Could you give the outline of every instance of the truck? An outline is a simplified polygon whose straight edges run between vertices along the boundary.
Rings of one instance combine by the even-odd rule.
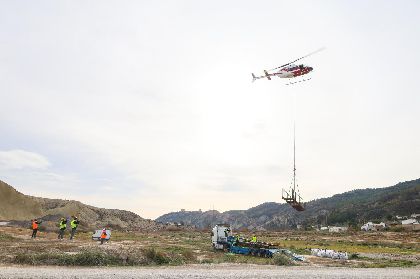
[[[212,245],[215,250],[221,250],[230,252],[236,254],[240,254],[271,258],[276,253],[282,252],[282,249],[279,249],[270,243],[255,241],[250,240],[242,237],[236,236],[235,237],[229,224],[217,224],[212,230],[211,237],[212,235]]]

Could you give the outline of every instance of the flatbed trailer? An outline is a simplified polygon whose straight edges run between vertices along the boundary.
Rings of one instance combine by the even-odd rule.
[[[255,242],[241,241],[232,236],[231,236],[227,238],[229,252],[237,254],[251,255],[253,256],[266,257],[268,258],[273,257],[273,254],[277,253],[279,250],[275,248],[271,245],[264,242]]]
[[[287,249],[281,249],[270,243],[254,241],[252,241],[234,236],[230,227],[228,224],[217,224],[212,230],[211,237],[212,235],[212,245],[215,250],[219,250],[226,251],[231,253],[269,258],[273,257],[277,253],[281,253],[296,261],[304,261],[304,256],[296,254]]]
[[[222,250],[237,254],[249,255],[263,257],[273,257],[273,254],[277,253],[279,250],[270,243],[260,242],[254,242],[236,238],[232,233],[230,226],[225,224],[219,224],[214,227],[212,231],[212,243],[215,250]]]

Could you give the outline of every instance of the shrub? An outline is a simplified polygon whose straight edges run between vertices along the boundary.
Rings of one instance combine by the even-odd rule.
[[[405,229],[401,226],[397,226],[389,228],[390,231],[395,232],[403,232],[404,230]]]
[[[184,260],[191,261],[195,260],[195,256],[192,250],[188,249],[185,249],[187,250],[182,251],[182,256],[186,259]]]
[[[119,264],[120,260],[116,257],[98,252],[83,251],[83,252],[73,255],[68,259],[68,263],[64,264],[67,265],[88,266],[99,266],[112,265]]]
[[[356,259],[360,258],[358,257],[360,256],[356,253],[351,253],[348,257],[349,260]]]
[[[83,251],[76,254],[64,254],[52,253],[30,254],[23,254],[23,253],[16,255],[14,259],[14,263],[23,264],[36,265],[40,265],[81,266],[96,266],[117,265],[121,263],[121,262],[118,258],[105,254],[99,252]]]
[[[223,262],[235,262],[236,258],[236,255],[234,254],[228,253],[224,255],[224,259]]]
[[[277,253],[275,254],[274,254],[272,259],[273,263],[273,264],[281,266],[287,265],[291,265],[292,263],[291,259],[285,255]]]
[[[144,253],[147,259],[151,262],[159,265],[164,264],[168,264],[170,261],[168,257],[167,257],[161,252],[156,251],[154,248],[150,248],[146,250],[145,249]]]
[[[8,234],[0,232],[0,241],[13,241],[17,239],[12,236]]]
[[[199,262],[202,264],[209,264],[214,263],[214,260],[213,259],[209,259],[205,258],[206,259],[203,259]]]
[[[13,261],[14,263],[21,264],[33,264],[33,261],[32,256],[27,254],[20,253],[16,255]]]

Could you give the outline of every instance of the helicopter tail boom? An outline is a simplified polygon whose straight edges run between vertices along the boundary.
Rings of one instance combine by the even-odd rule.
[[[258,79],[262,79],[267,78],[269,80],[271,80],[271,76],[275,76],[275,74],[269,74],[265,69],[264,72],[265,75],[260,76],[256,76],[254,75],[256,74],[252,73],[253,80],[251,81],[253,82]]]

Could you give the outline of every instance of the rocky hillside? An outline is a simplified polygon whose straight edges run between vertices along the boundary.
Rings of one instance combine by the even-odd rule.
[[[216,223],[229,223],[236,229],[263,230],[274,230],[290,228],[298,224],[307,225],[352,225],[360,224],[367,221],[392,219],[396,215],[409,215],[413,213],[420,213],[420,179],[404,182],[391,187],[372,189],[363,189],[350,191],[342,194],[338,194],[328,198],[318,199],[306,203],[304,212],[297,212],[288,205],[271,202],[268,202],[246,210],[234,210],[221,213],[217,211],[187,211],[168,213],[157,218],[156,221],[164,223],[171,222],[176,222],[194,226],[198,228],[207,228]]]
[[[28,196],[17,191],[11,186],[0,180],[0,220],[13,220],[15,223],[29,226],[29,221],[34,218],[40,218],[44,221],[43,226],[47,228],[55,228],[58,221],[61,217],[69,217],[75,214],[81,220],[81,228],[89,229],[100,228],[105,226],[113,228],[131,230],[155,230],[160,228],[154,221],[145,219],[132,212],[123,210],[99,208],[87,205],[77,201],[54,199],[50,199]]]

